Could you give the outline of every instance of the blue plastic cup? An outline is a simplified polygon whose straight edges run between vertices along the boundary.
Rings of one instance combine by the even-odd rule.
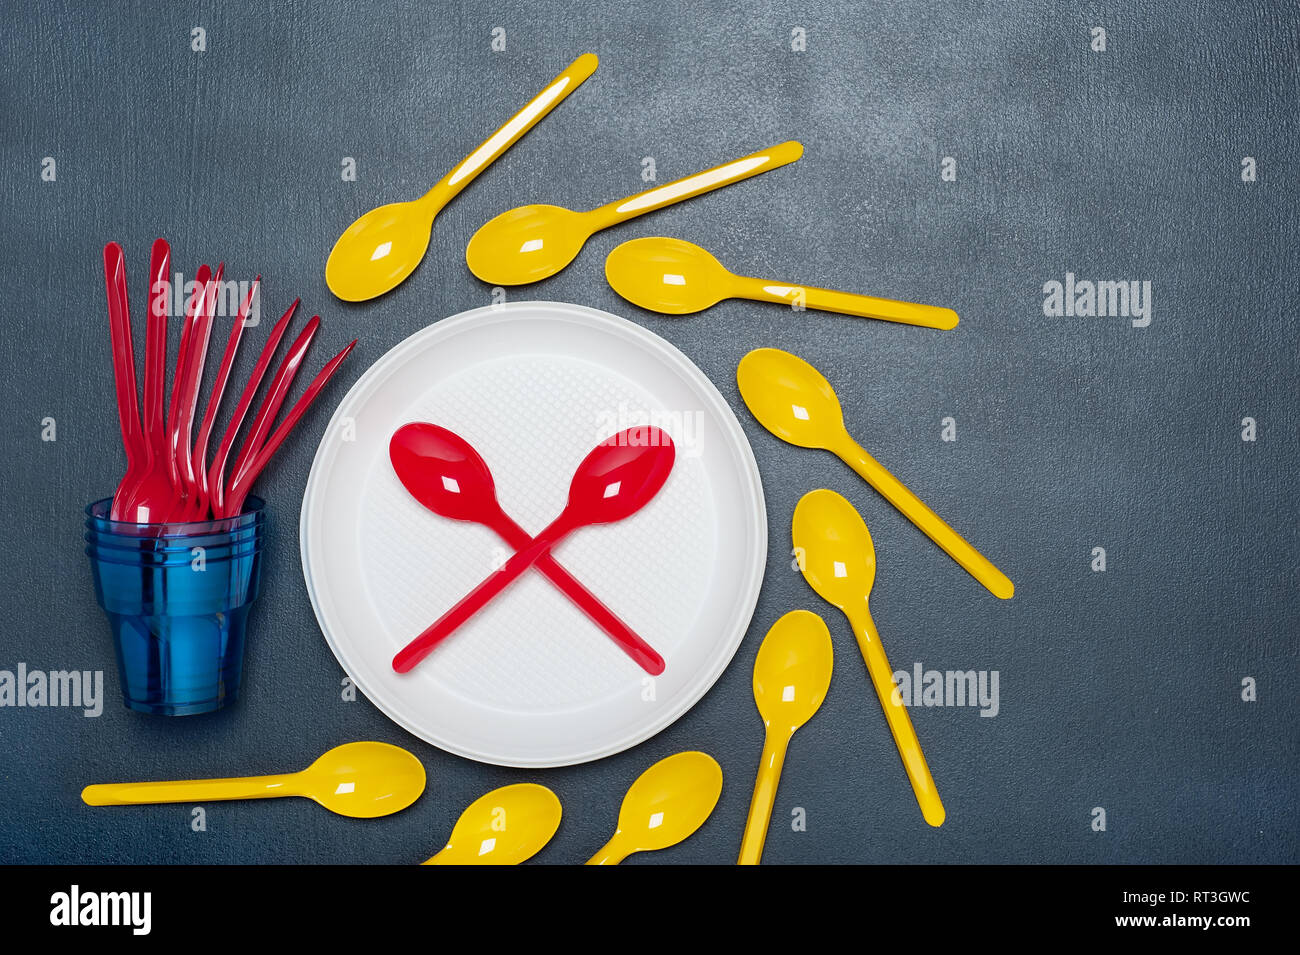
[[[245,512],[235,518],[180,524],[138,524],[108,520],[111,499],[100,500],[86,508],[86,554],[90,558],[97,600],[109,618],[125,705],[136,711],[166,715],[186,715],[214,711],[237,698],[241,678],[247,618],[260,589],[261,556],[266,526],[263,500],[250,498]]]

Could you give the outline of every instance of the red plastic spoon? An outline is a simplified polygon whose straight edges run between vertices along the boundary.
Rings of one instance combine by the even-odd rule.
[[[165,393],[168,318],[170,302],[170,248],[165,239],[159,238],[152,245],[147,302],[146,347],[143,394],[143,423],[147,442],[155,462],[165,465],[166,448]]]
[[[169,471],[175,494],[174,512],[178,513],[193,494],[194,474],[190,436],[193,418],[193,406],[197,399],[198,381],[190,383],[195,362],[196,341],[202,337],[206,352],[206,339],[201,328],[210,288],[215,296],[211,271],[206,264],[198,268],[195,278],[196,288],[187,306],[184,326],[182,332],[169,406],[167,424]],[[200,356],[198,370],[201,374],[203,360]]]
[[[273,455],[302,417],[357,343],[355,339],[325,365],[285,417],[281,424],[243,469],[236,476],[224,503],[221,517],[232,517],[240,514],[245,499],[253,484]]]
[[[206,478],[200,474],[202,463],[194,458],[192,442],[208,349],[215,318],[216,297],[220,288],[225,266],[219,263],[215,273],[205,286],[200,310],[192,334],[185,373],[185,387],[182,394],[180,440],[182,444],[179,466],[186,491],[186,500],[181,512],[183,516],[194,507],[194,502],[200,495]]]
[[[492,475],[485,461],[465,439],[444,427],[422,422],[403,425],[390,438],[390,460],[401,483],[425,508],[444,517],[483,525],[496,532],[515,552],[529,546],[534,539],[504,512],[497,498]],[[564,569],[548,552],[538,559],[535,566],[599,626],[643,669],[654,676],[665,671],[664,658]]]
[[[140,417],[132,336],[123,251],[118,243],[110,242],[104,246],[103,257],[112,346],[116,400],[122,439],[128,466],[113,499],[109,517],[114,520],[123,520],[132,503],[140,481],[148,469],[148,458]]]
[[[606,440],[587,455],[573,475],[567,505],[557,518],[534,538],[531,544],[514,554],[503,566],[395,655],[391,665],[399,673],[408,672],[440,642],[473,616],[568,534],[584,526],[620,521],[637,512],[655,496],[666,481],[673,467],[675,448],[669,436],[656,427],[645,426],[624,430]]]

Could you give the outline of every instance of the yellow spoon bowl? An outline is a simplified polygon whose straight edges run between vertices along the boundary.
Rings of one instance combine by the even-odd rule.
[[[421,262],[427,250],[434,218],[448,200],[432,191],[417,200],[383,205],[364,214],[350,225],[337,240],[327,260],[325,274],[327,286],[335,296],[344,301],[357,302],[378,297],[405,281]]]
[[[846,499],[830,490],[809,491],[796,506],[792,526],[792,537],[799,566],[806,580],[821,597],[845,613],[853,629],[874,687],[926,823],[936,827],[942,825],[946,815],[906,708],[896,694],[891,668],[869,610],[869,598],[876,570],[875,552],[870,534],[860,515]]]
[[[737,383],[743,400],[760,424],[783,441],[802,447],[830,450],[834,453],[845,450],[852,441],[845,429],[840,402],[831,385],[814,366],[791,353],[772,348],[752,350],[742,358],[737,369]]]
[[[460,816],[445,848],[426,861],[423,865],[517,865],[532,857],[548,843],[558,829],[562,813],[560,801],[550,789],[537,784],[525,783],[507,786],[489,792],[472,803]]]
[[[759,864],[770,821],[785,755],[792,735],[816,713],[828,691],[833,667],[833,648],[828,628],[819,616],[809,611],[795,610],[781,617],[769,631],[759,649],[753,673],[753,691],[756,704],[766,727],[766,738],[738,861],[740,865]]]
[[[748,156],[586,212],[577,212],[554,205],[529,205],[507,211],[486,222],[471,239],[466,248],[466,261],[473,275],[490,285],[511,286],[536,282],[556,274],[572,262],[592,234],[635,217],[720,188],[796,161],[804,151],[800,143],[791,141],[759,151]]]
[[[724,268],[716,258],[699,246],[675,238],[647,237],[627,241],[614,248],[605,259],[605,274],[609,285],[624,299],[644,309],[672,315],[692,314],[705,310],[723,300],[737,295],[737,277]]]
[[[524,107],[422,197],[413,201],[383,205],[363,215],[348,227],[334,245],[326,264],[325,274],[328,287],[340,299],[353,302],[372,299],[395,288],[413,272],[425,256],[435,216],[479,174],[544,117],[595,71],[599,59],[591,53],[580,56]]]
[[[857,511],[847,499],[833,491],[822,489],[806,493],[796,505],[792,523],[792,536],[797,562],[804,577],[820,597],[845,612],[867,606],[874,582],[876,563],[874,544],[867,526]]]
[[[395,813],[411,805],[424,791],[427,776],[420,760],[402,748],[379,742],[354,742],[328,750],[305,770],[291,774],[184,781],[100,784],[86,787],[82,793],[83,801],[92,806],[198,802],[295,796],[309,798],[334,813],[355,818],[375,818]]]
[[[661,850],[679,843],[697,831],[709,817],[720,796],[722,787],[722,771],[716,760],[703,752],[689,751],[668,757],[652,765],[630,787],[622,803],[616,832],[612,839],[588,861],[588,865],[617,864],[634,852]]]
[[[533,204],[509,210],[495,217],[478,230],[467,245],[466,260],[471,272],[483,281],[502,286],[522,285],[542,280],[561,271],[575,259],[596,227],[592,213],[575,211],[555,205]]]
[[[966,541],[866,451],[846,432],[840,403],[828,380],[812,365],[795,355],[778,349],[766,348],[748,352],[737,366],[737,383],[743,400],[761,425],[782,440],[800,447],[825,449],[837,455],[926,535],[995,596],[1006,599],[1014,595],[1014,586],[1010,579]]]
[[[623,242],[606,257],[605,272],[608,283],[621,297],[644,309],[678,316],[702,311],[727,298],[741,298],[783,304],[945,330],[955,327],[959,317],[951,309],[741,276],[728,271],[711,253],[696,245],[676,238],[646,237]]]

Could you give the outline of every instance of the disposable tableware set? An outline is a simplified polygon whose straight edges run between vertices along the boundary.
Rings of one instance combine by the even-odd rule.
[[[366,698],[417,737],[474,760],[533,769],[579,763],[621,751],[654,735],[690,709],[727,667],[752,619],[766,559],[767,525],[757,467],[742,428],[715,386],[669,342],[615,315],[561,303],[514,302],[441,320],[401,343],[367,370],[335,409],[335,420],[357,423],[355,441],[327,427],[303,498],[300,531],[305,582],[326,641]],[[159,239],[151,261],[142,418],[136,404],[135,369],[121,249],[110,243],[105,259],[117,400],[128,467],[115,495],[88,508],[86,537],[99,599],[111,619],[127,706],[175,716],[220,708],[236,696],[247,611],[257,595],[267,510],[250,488],[356,343],[328,362],[276,429],[272,427],[320,322],[314,316],[283,358],[237,452],[233,447],[298,302],[275,325],[214,451],[216,419],[258,286],[243,300],[197,430],[193,428],[222,269],[201,268],[186,313],[169,408],[164,409],[166,318],[153,299],[170,272],[170,250]],[[849,436],[835,391],[817,369],[792,353],[763,347],[744,356],[736,370],[740,396],[760,425],[786,443],[836,454],[991,593],[1009,599],[1013,583]],[[946,814],[868,608],[877,559],[867,525],[846,498],[824,488],[804,494],[793,514],[792,541],[808,585],[848,618],[925,822],[940,827]],[[959,323],[952,309],[749,277],[731,272],[702,247],[671,237],[642,237],[621,243],[605,259],[605,277],[618,296],[646,310],[685,316],[735,297],[943,330]],[[573,261],[593,233],[799,160],[803,146],[787,142],[588,211],[529,204],[499,214],[477,230],[465,248],[469,271],[491,285],[524,285],[553,276]],[[344,230],[325,262],[326,284],[344,302],[376,299],[410,278],[424,257],[435,216],[481,172],[595,72],[597,58],[586,53],[422,197],[373,209]],[[82,796],[92,806],[300,795],[344,816],[369,818],[403,810],[425,791],[425,769],[411,752],[381,742],[336,746],[305,770],[284,776],[89,786]],[[752,692],[767,734],[737,861],[761,861],[787,748],[827,696],[833,665],[831,630],[816,613],[798,608],[777,619],[759,646]],[[602,865],[677,844],[706,824],[721,794],[722,769],[710,755],[690,750],[655,762],[627,789],[613,837],[589,861]],[[488,792],[466,808],[429,864],[517,864],[539,853],[561,827],[561,801],[542,784],[520,783]],[[700,409],[697,435],[668,409]],[[633,553],[641,569],[620,574]]]
[[[194,428],[224,267],[199,266],[186,308],[169,402],[164,415],[171,252],[165,239],[153,243],[149,275],[143,402],[139,401],[124,254],[116,242],[105,245],[104,260],[117,408],[128,468],[113,496],[88,506],[85,537],[98,601],[110,619],[126,706],[144,712],[179,716],[216,710],[237,694],[241,677],[246,618],[258,592],[266,522],[262,500],[249,497],[253,484],[356,344],[352,342],[325,365],[273,432],[274,423],[321,322],[314,315],[284,356],[228,469],[233,446],[297,306],[296,300],[271,331],[215,450],[208,455],[216,419],[260,284],[260,276],[238,308],[197,433]]]

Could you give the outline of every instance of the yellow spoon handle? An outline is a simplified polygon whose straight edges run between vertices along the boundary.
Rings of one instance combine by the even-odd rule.
[[[807,308],[942,330],[952,329],[958,322],[958,315],[952,309],[820,288],[774,283],[759,279],[743,278],[737,289],[743,297],[759,300],[801,305]]]
[[[596,222],[595,229],[603,229],[657,209],[703,194],[793,162],[801,157],[804,148],[798,142],[788,141],[742,158],[592,210],[588,215]]]
[[[835,449],[839,456],[897,509],[978,581],[997,597],[1007,599],[1013,596],[1015,586],[1002,572],[955,531],[857,443],[846,435],[843,445]]]
[[[173,781],[99,784],[86,787],[82,793],[83,802],[93,806],[153,804],[166,803],[191,803],[228,800],[263,798],[301,795],[294,786],[297,774],[288,774],[188,781]]]
[[[935,827],[941,826],[945,818],[945,812],[906,708],[896,694],[891,667],[881,644],[879,635],[864,601],[863,607],[848,614],[874,687],[882,707],[925,821]]]
[[[598,56],[588,53],[577,58],[546,87],[472,153],[449,172],[419,201],[438,209],[451,200],[480,173],[542,119],[593,73],[598,65]]]
[[[756,865],[760,862],[770,822],[783,764],[791,735],[769,727],[764,746],[737,864],[742,865]]]
[[[617,834],[592,857],[585,865],[618,865],[631,853],[621,847],[619,834]]]

